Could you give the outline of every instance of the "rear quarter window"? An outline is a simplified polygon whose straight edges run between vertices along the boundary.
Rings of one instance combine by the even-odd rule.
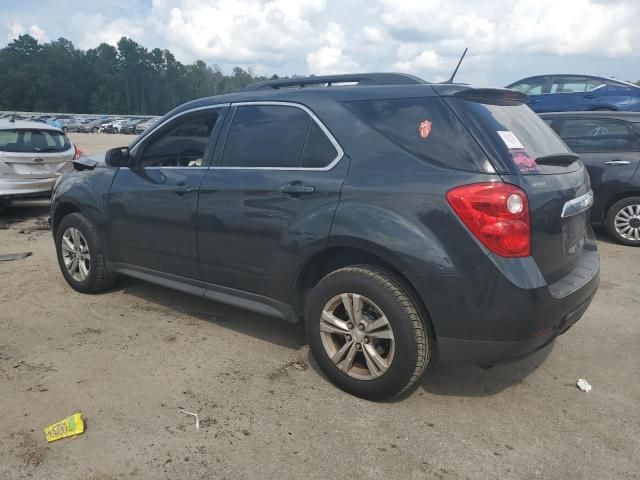
[[[457,170],[486,172],[492,169],[481,149],[452,111],[439,97],[410,98],[349,102],[344,104],[360,119],[398,146],[419,159],[434,165]]]

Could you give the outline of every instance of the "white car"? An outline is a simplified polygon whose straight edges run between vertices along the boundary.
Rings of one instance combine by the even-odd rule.
[[[0,119],[0,203],[9,203],[12,198],[27,196],[37,196],[50,194],[57,179],[65,172],[73,169],[72,161],[84,155],[68,138],[61,129],[43,123],[17,120]]]

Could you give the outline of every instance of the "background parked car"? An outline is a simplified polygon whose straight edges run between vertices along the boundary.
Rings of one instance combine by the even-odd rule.
[[[159,116],[158,118],[148,119],[145,121],[137,124],[135,127],[134,133],[136,134],[140,134],[152,127],[159,121]]]
[[[581,75],[561,75],[555,74],[530,77],[515,82],[506,87],[529,95],[528,105],[535,111],[540,113],[546,112],[603,110],[624,111],[640,111],[640,87],[631,83],[604,77]]]
[[[5,204],[15,197],[50,194],[55,182],[62,173],[72,169],[71,161],[81,156],[82,152],[76,148],[61,130],[52,126],[38,122],[2,120],[0,122],[0,202]]]
[[[130,119],[124,124],[123,125],[120,130],[121,132],[119,133],[130,134],[135,134],[136,126],[141,123],[142,123],[147,120],[145,119]]]
[[[640,162],[640,113],[599,111],[595,112],[553,113],[540,115],[562,138],[573,151],[579,154],[589,173],[594,194],[594,204],[591,210],[591,221],[596,224],[604,224],[609,234],[619,242],[626,245],[640,246],[640,175],[638,169]]]
[[[83,133],[97,133],[103,121],[102,119],[98,119],[96,120],[90,120],[84,123],[79,126],[77,131]]]

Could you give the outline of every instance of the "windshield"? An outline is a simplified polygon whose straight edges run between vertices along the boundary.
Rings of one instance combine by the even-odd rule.
[[[8,129],[6,130],[0,130],[0,151],[8,152],[27,153],[52,152],[61,152],[71,149],[71,144],[67,137],[61,132],[50,130],[26,129]]]

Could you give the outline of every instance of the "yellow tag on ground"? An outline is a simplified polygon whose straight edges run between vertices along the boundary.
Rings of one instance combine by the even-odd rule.
[[[45,428],[44,431],[47,442],[52,442],[63,438],[75,436],[84,432],[84,423],[80,411],[68,417]]]

